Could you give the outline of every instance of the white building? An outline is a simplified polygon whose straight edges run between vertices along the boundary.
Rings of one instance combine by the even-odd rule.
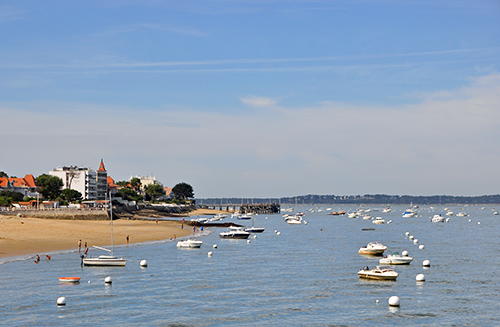
[[[87,200],[102,200],[106,199],[107,185],[107,174],[102,160],[98,171],[91,170],[89,167],[85,167],[69,166],[59,167],[48,173],[52,176],[56,176],[62,179],[63,183],[63,189],[72,189],[81,193],[83,198]]]
[[[130,180],[134,179],[132,178],[136,178],[140,179],[141,185],[141,191],[145,191],[146,187],[150,185],[157,184],[156,177],[151,175],[149,176],[138,176],[132,177],[131,175]]]

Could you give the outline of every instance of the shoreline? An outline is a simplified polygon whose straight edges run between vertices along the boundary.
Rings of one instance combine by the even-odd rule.
[[[91,249],[93,245],[102,246],[109,246],[111,242],[111,228],[109,220],[98,219],[94,220],[88,219],[71,219],[48,215],[44,218],[28,217],[28,213],[22,217],[15,216],[18,213],[25,214],[21,212],[10,212],[10,216],[5,214],[0,215],[0,259],[13,258],[23,256],[33,256],[37,254],[44,259],[45,255],[53,252],[78,250],[78,243],[81,239],[81,254],[85,252],[84,243]],[[193,226],[187,224],[187,218],[185,224],[175,218],[186,217],[186,215],[177,217],[163,217],[175,219],[169,220],[163,219],[156,221],[152,219],[129,218],[113,219],[113,235],[114,245],[127,246],[127,234],[129,237],[129,244],[140,243],[151,241],[161,241],[189,236],[193,234]],[[221,212],[218,210],[208,210],[202,209],[191,212],[189,216],[204,215],[210,215]]]

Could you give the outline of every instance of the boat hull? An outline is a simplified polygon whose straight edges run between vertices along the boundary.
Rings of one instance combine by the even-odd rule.
[[[251,234],[247,232],[243,233],[227,233],[223,232],[219,234],[220,238],[235,239],[247,239],[250,235]]]
[[[88,258],[84,258],[83,261],[83,265],[86,266],[125,266],[127,261],[127,259],[122,259],[120,258],[112,259]]]
[[[370,279],[379,280],[396,280],[398,276],[398,274],[397,273],[391,274],[378,274],[365,271],[359,271],[358,274],[360,278]]]
[[[60,277],[59,280],[59,282],[72,283],[79,283],[80,281],[80,277]]]
[[[180,241],[177,243],[177,247],[182,248],[201,248],[201,247],[203,243],[202,241]]]

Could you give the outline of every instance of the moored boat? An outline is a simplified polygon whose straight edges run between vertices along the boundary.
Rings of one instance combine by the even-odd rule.
[[[71,283],[79,283],[80,281],[80,277],[60,277],[59,280],[60,282]]]
[[[403,265],[410,264],[413,259],[412,257],[405,255],[401,255],[401,254],[397,252],[393,252],[392,254],[388,255],[385,257],[380,259],[379,262],[380,264],[384,264],[384,265],[388,264],[393,265]]]
[[[182,248],[199,248],[202,246],[203,242],[198,240],[190,239],[186,239],[188,240],[185,240],[177,242],[177,247]]]
[[[392,269],[392,268],[385,266],[377,266],[376,268],[370,269],[368,268],[370,267],[365,267],[359,271],[358,272],[358,276],[361,278],[373,279],[380,280],[396,280],[399,275],[399,274]]]
[[[358,252],[360,254],[379,255],[382,255],[388,247],[378,242],[371,242],[366,245],[366,246],[359,249]]]
[[[242,227],[231,226],[228,231],[222,232],[219,234],[220,238],[243,239],[247,239],[250,235],[249,231],[245,231]]]

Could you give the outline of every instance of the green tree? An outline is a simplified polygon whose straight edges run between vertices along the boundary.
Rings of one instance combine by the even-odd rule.
[[[64,201],[69,202],[74,202],[82,200],[82,195],[79,191],[71,189],[63,189],[60,196]]]
[[[46,174],[42,174],[35,179],[37,184],[41,188],[40,192],[44,198],[49,199],[54,199],[58,197],[61,193],[61,189],[64,185],[62,180],[56,176],[51,176]]]
[[[137,201],[142,200],[142,196],[138,194],[133,190],[129,188],[123,188],[118,191],[118,195],[123,198],[122,199],[130,201]]]
[[[4,171],[0,171],[0,177],[4,177],[8,178],[9,177]]]
[[[4,196],[0,196],[0,205],[5,206],[10,206],[12,202],[12,199],[8,197]]]
[[[177,184],[173,187],[172,192],[171,192],[174,199],[180,200],[184,202],[188,199],[194,198],[194,194],[193,187],[190,185],[184,182]]]
[[[128,181],[120,181],[115,183],[117,184],[115,185],[123,186],[121,187],[126,187],[129,183]]]
[[[165,190],[163,189],[163,185],[159,184],[151,184],[147,186],[145,190],[146,196],[146,200],[149,201],[153,201],[157,199],[159,197],[163,195],[165,195]]]
[[[8,190],[5,190],[0,192],[0,196],[10,199],[10,203],[15,202],[23,201],[24,197],[25,196],[21,193]]]
[[[131,187],[137,192],[139,192],[141,189],[141,180],[138,178],[132,178],[130,182]]]

